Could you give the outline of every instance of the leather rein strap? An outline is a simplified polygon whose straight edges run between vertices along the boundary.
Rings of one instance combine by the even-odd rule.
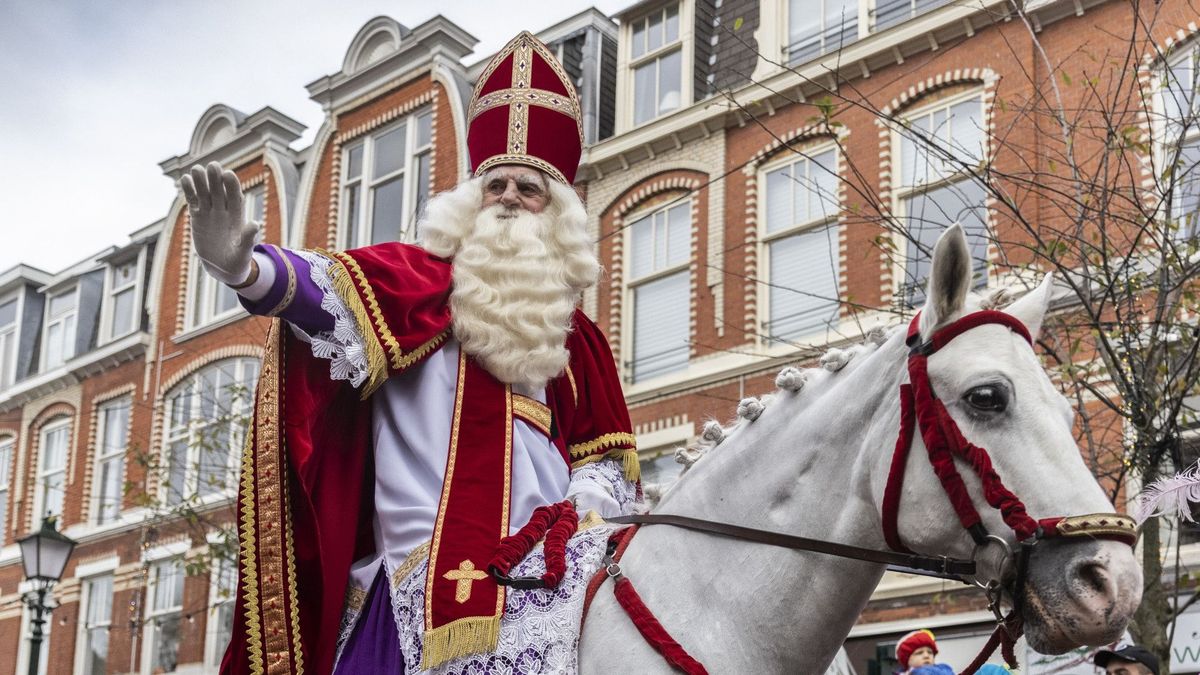
[[[809,551],[841,557],[904,567],[929,573],[936,576],[959,580],[963,577],[975,575],[975,561],[936,556],[928,556],[871,549],[751,528],[737,525],[669,514],[636,514],[606,519],[606,522],[618,524],[664,524],[788,549]]]

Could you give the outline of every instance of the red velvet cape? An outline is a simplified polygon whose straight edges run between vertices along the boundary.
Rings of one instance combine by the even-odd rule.
[[[370,405],[365,402],[387,377],[409,369],[442,346],[449,335],[450,263],[414,246],[390,243],[344,252],[328,253],[335,290],[350,310],[365,340],[370,373],[360,390],[329,378],[329,361],[314,357],[309,347],[276,319],[269,332],[255,398],[255,410],[243,454],[237,513],[241,549],[233,637],[221,665],[221,673],[331,673],[351,563],[374,550],[372,534],[374,468],[370,442]],[[565,372],[547,385],[552,440],[572,469],[607,457],[622,459],[629,479],[638,478],[635,442],[610,347],[597,326],[578,310],[566,343],[572,357]]]

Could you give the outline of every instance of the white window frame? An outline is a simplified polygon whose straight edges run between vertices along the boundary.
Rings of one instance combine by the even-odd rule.
[[[244,313],[240,303],[236,299],[236,292],[214,278],[205,270],[198,256],[194,252],[190,254],[188,294],[187,295],[185,324],[189,330],[203,327]],[[217,312],[215,306],[218,295],[223,289],[232,294],[235,300],[230,308]]]
[[[1168,151],[1188,145],[1200,148],[1200,84],[1197,73],[1200,69],[1200,45],[1193,43],[1190,47],[1173,56],[1161,66],[1156,81],[1156,95],[1154,99],[1153,131],[1155,140],[1153,146],[1155,174],[1161,176],[1170,162],[1180,158]],[[1186,85],[1174,81],[1171,72],[1189,59],[1192,67],[1191,118],[1183,131],[1183,140],[1177,144],[1176,135],[1181,132],[1172,129],[1171,111],[1166,101],[1175,88]],[[1198,209],[1190,224],[1193,236],[1200,236],[1200,209]],[[1168,203],[1166,216],[1173,219],[1178,218],[1175,204]],[[1181,198],[1177,193],[1182,186],[1182,180],[1177,178],[1171,196],[1177,200]],[[1187,230],[1182,230],[1174,235],[1175,242],[1187,241]],[[1192,174],[1200,174],[1200,165],[1192,169]],[[1200,184],[1200,175],[1194,175],[1193,180]],[[1158,197],[1165,200],[1167,196],[1165,192]]]
[[[181,633],[183,628],[183,601],[185,596],[186,572],[183,559],[178,557],[170,557],[151,561],[147,588],[143,629],[142,665],[141,672],[145,675],[151,675],[153,671],[153,659],[158,642],[157,621],[175,614],[179,619]],[[179,602],[166,607],[157,607],[158,589],[163,568],[167,566],[176,566],[175,577],[179,586]],[[176,659],[176,671],[179,664],[179,653],[177,644]]]
[[[210,567],[208,614],[206,629],[205,663],[212,667],[219,667],[227,645],[218,643],[216,639],[219,627],[220,614],[223,607],[233,607],[236,597],[237,559],[219,558]],[[228,567],[229,580],[233,583],[227,588],[223,588],[221,583],[222,573]]]
[[[160,488],[162,501],[167,504],[175,504],[197,495],[202,503],[231,497],[236,489],[236,471],[246,428],[236,423],[242,415],[248,418],[252,409],[255,380],[261,366],[258,359],[251,357],[235,357],[210,363],[190,374],[165,395],[164,406],[162,453],[167,478],[172,475],[171,448],[173,442],[187,440],[183,487],[178,494],[179,500],[174,500],[173,491],[179,489],[165,481]],[[234,418],[224,422],[230,425],[226,473],[229,480],[226,490],[217,490],[201,495],[199,463],[204,442],[210,442],[217,423],[200,415],[204,401],[200,393],[205,374],[230,364],[234,365],[234,381],[246,384],[248,390],[233,398],[230,411],[216,411],[216,401],[212,405],[218,417],[227,414]],[[175,424],[176,395],[182,393],[187,387],[190,410],[186,411],[182,427]],[[255,376],[247,378],[247,370],[253,363]]]
[[[0,306],[13,302],[14,308],[14,318],[12,324],[0,327],[0,391],[15,383],[17,355],[20,339],[20,329],[23,300],[23,293],[12,293],[0,297]]]
[[[79,607],[79,615],[77,621],[78,629],[76,643],[75,667],[77,672],[86,674],[89,640],[91,636],[91,629],[104,628],[108,633],[108,654],[106,658],[106,664],[112,653],[111,631],[115,592],[115,573],[111,571],[106,573],[96,574],[80,580],[81,592]],[[109,610],[106,616],[101,616],[95,625],[90,624],[90,606],[94,596],[96,583],[105,578],[109,579],[109,596],[108,600]]]
[[[15,453],[16,439],[13,435],[0,438],[0,548],[7,540],[8,520],[11,515],[9,501],[12,491],[9,485],[13,478],[11,471],[13,464],[12,460]]]
[[[65,507],[65,494],[70,463],[73,434],[73,418],[69,416],[62,416],[46,423],[38,431],[38,447],[36,457],[36,464],[33,468],[35,477],[34,496],[34,510],[32,516],[32,527],[37,527],[46,515],[47,498],[45,480],[50,476],[61,473],[63,477],[63,507]],[[48,437],[52,433],[65,429],[65,446],[63,450],[63,462],[61,469],[47,470],[43,468],[43,462],[46,455]],[[62,513],[55,514],[61,518]]]
[[[815,144],[802,150],[802,154],[787,152],[759,167],[757,181],[759,195],[758,204],[758,267],[761,279],[768,283],[756,284],[759,310],[760,343],[768,347],[780,344],[790,347],[790,342],[805,336],[795,336],[774,338],[770,336],[771,313],[770,298],[771,286],[766,285],[774,282],[770,264],[770,249],[772,244],[790,237],[817,229],[831,228],[835,243],[840,237],[839,215],[841,206],[838,191],[841,178],[841,154],[835,142],[829,141]],[[834,211],[825,218],[817,218],[793,224],[778,231],[768,233],[768,174],[788,166],[805,162],[816,165],[811,158],[833,151],[833,166],[836,173],[834,192],[830,197],[834,202]],[[834,280],[836,285],[841,272],[840,256],[832,261],[837,267]],[[840,303],[834,300],[838,307],[840,314]]]
[[[47,294],[44,312],[40,369],[44,371],[59,367],[72,359],[75,355],[75,345],[78,328],[79,298],[79,287],[77,283],[68,290]],[[62,348],[61,361],[51,363],[50,354],[50,331],[52,327],[69,323],[70,328],[62,330]],[[74,295],[74,304],[72,308],[55,317],[51,317],[50,312],[53,301],[68,295]]]
[[[430,180],[433,158],[432,151],[435,120],[432,107],[424,106],[395,121],[343,146],[339,192],[340,217],[339,241],[343,249],[356,248],[371,245],[374,231],[373,211],[376,188],[395,179],[403,180],[403,208],[398,241],[411,242],[416,240],[416,223],[432,191],[432,184],[426,185],[423,193],[420,184],[420,169],[422,157],[427,159],[430,170],[426,172],[426,181]],[[404,155],[399,168],[381,176],[373,175],[377,139],[401,127],[405,129]],[[351,153],[361,148],[362,152],[360,171],[357,176],[348,177]],[[429,141],[418,146],[420,117],[429,117]],[[349,207],[349,190],[353,188],[358,188],[357,211],[353,212]]]
[[[692,197],[672,198],[622,217],[622,222],[629,224],[623,234],[625,238],[624,244],[623,265],[624,270],[622,296],[623,316],[622,325],[629,327],[622,340],[621,353],[622,371],[626,382],[638,385],[684,371],[687,366],[666,372],[636,379],[634,369],[636,323],[635,291],[638,287],[682,273],[688,275],[688,301],[690,306],[693,284],[690,268],[692,262],[691,241],[696,226],[692,212]],[[675,208],[684,208],[688,214],[689,227],[686,259],[682,262],[659,269],[637,278],[633,278],[633,242],[634,224],[646,218],[666,213]],[[690,364],[690,344],[687,362]],[[688,339],[692,338],[688,327]]]
[[[105,274],[104,298],[101,316],[101,343],[110,342],[135,332],[139,328],[140,318],[141,289],[139,282],[142,272],[142,262],[140,254],[138,258],[110,264]],[[129,325],[119,328],[113,325],[116,317],[116,297],[124,293],[131,293],[132,301],[131,315]],[[133,275],[130,280],[122,282],[117,280],[117,270],[132,265]]]
[[[937,112],[974,99],[979,102],[981,130],[980,164],[986,163],[991,155],[991,140],[987,125],[988,112],[984,102],[984,93],[981,87],[972,89],[905,111],[898,116],[898,121],[892,125],[891,144],[891,167],[894,187],[891,194],[892,212],[901,223],[905,222],[908,216],[905,204],[907,200],[923,192],[927,193],[975,180],[963,171],[956,170],[921,183],[909,183],[905,174],[906,168],[903,152],[905,125],[915,118],[931,115]],[[892,287],[893,299],[908,305],[908,278],[909,248],[908,237],[898,232],[893,238],[896,258],[894,267]],[[986,204],[987,194],[985,185],[983,203],[979,205],[984,211],[984,235],[991,232],[991,213]],[[982,286],[990,283],[992,268],[990,261],[985,270],[980,270],[976,260],[974,274],[981,277]],[[989,242],[985,250],[985,257],[989,259],[991,246]],[[918,279],[914,282],[920,287],[927,279]],[[919,289],[918,298],[924,298],[924,289]],[[962,152],[963,148],[953,147],[952,149]],[[939,161],[939,155],[932,161]]]
[[[618,102],[618,135],[633,128],[647,125],[691,106],[694,95],[694,3],[690,0],[676,0],[676,2],[662,3],[628,18],[621,27],[618,72],[618,90],[620,94]],[[635,71],[639,67],[658,60],[676,50],[680,52],[680,105],[673,110],[659,112],[647,120],[636,122],[636,85]],[[672,6],[678,6],[679,34],[676,40],[634,57],[633,52],[633,31],[635,24],[644,24],[651,14],[662,13],[665,21],[665,11]],[[658,88],[658,80],[656,76],[656,93]]]
[[[96,410],[98,420],[96,433],[95,464],[93,472],[93,481],[89,512],[91,523],[97,527],[119,521],[122,508],[125,467],[124,457],[128,446],[132,415],[132,395],[127,395],[102,403]],[[119,479],[115,514],[107,520],[102,519],[104,500],[103,468],[105,463],[117,462]],[[109,413],[121,407],[126,409],[122,443],[116,447],[108,447],[109,424]]]

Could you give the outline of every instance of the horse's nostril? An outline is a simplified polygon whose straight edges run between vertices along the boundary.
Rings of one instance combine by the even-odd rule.
[[[1086,590],[1092,591],[1100,595],[1108,595],[1110,584],[1110,578],[1104,565],[1096,562],[1088,562],[1079,565],[1076,571],[1076,575],[1079,581]]]

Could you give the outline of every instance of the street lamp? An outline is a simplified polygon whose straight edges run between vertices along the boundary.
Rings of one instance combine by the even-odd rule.
[[[60,579],[77,542],[55,530],[55,517],[49,516],[44,519],[40,529],[17,540],[20,550],[26,579],[34,583],[34,589],[25,594],[24,599],[32,614],[31,627],[29,670],[30,675],[37,675],[41,643],[43,636],[44,614],[47,610],[45,603],[47,593]]]

